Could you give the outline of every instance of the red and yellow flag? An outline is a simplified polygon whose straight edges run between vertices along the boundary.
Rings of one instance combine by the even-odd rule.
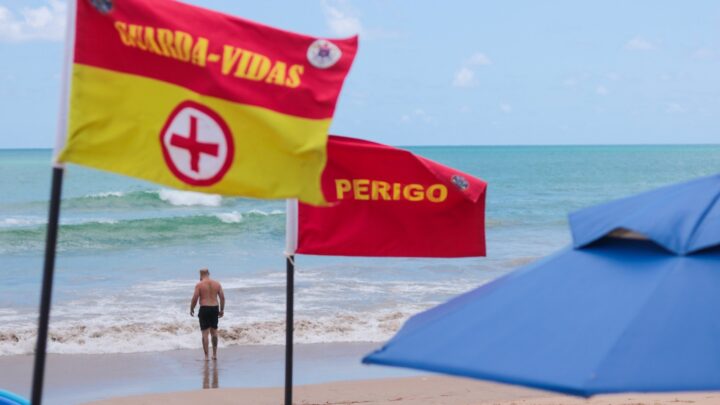
[[[77,0],[69,96],[67,138],[58,160],[141,178],[180,189],[264,198],[295,198],[315,204],[324,202],[320,180],[326,160],[327,134],[338,96],[357,50],[357,37],[339,40],[328,40],[291,33],[190,5],[168,0]]]

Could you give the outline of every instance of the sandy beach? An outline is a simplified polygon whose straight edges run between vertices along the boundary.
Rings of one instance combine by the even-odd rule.
[[[405,404],[462,405],[476,404],[513,405],[644,405],[686,404],[708,405],[720,403],[720,393],[698,393],[653,395],[629,394],[601,396],[587,400],[514,387],[459,378],[432,376],[341,382],[300,386],[295,389],[294,403],[306,405],[335,404],[365,404],[382,405]],[[92,402],[87,405],[141,405],[164,404],[188,405],[202,403],[225,404],[281,405],[283,392],[281,388],[258,388],[256,389],[233,389],[199,390],[187,392],[129,397]]]
[[[232,346],[221,350],[219,362],[203,362],[201,350],[182,350],[126,354],[50,355],[48,359],[44,403],[56,405],[195,404],[199,403],[264,405],[281,404],[283,396],[283,346]],[[588,400],[557,395],[546,392],[474,380],[433,375],[395,368],[361,365],[360,358],[379,345],[374,343],[355,343],[351,344],[323,344],[295,345],[295,404],[421,404],[454,405],[478,404],[517,405],[570,405],[577,404],[608,405],[651,405],[689,403],[698,404],[720,404],[720,393],[698,393],[651,395],[630,394],[598,397]],[[25,395],[29,395],[32,370],[32,356],[0,356],[0,379],[4,388]]]

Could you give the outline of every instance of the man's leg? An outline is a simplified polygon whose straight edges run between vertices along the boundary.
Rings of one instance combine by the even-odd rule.
[[[202,341],[205,358],[206,362],[208,360],[209,350],[209,344],[208,339],[209,329],[204,329],[206,330],[202,330]]]
[[[213,355],[213,360],[217,360],[217,350],[218,342],[217,329],[213,328],[209,328],[212,339]]]

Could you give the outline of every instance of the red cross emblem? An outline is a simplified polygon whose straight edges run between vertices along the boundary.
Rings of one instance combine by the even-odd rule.
[[[229,128],[220,115],[206,106],[192,101],[184,101],[175,108],[169,116],[160,135],[160,140],[165,161],[169,169],[177,178],[186,183],[195,186],[210,186],[220,181],[229,169],[232,163],[234,155],[234,147],[232,135]]]

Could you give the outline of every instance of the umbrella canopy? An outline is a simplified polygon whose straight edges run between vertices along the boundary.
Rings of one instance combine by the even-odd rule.
[[[669,187],[577,212],[570,217],[574,246],[515,271],[497,280],[411,318],[390,342],[365,358],[363,362],[413,368],[527,386],[582,396],[604,393],[720,390],[720,317],[716,315],[720,304],[720,175]],[[637,238],[616,238],[619,230]]]
[[[661,188],[648,192],[578,211],[570,215],[570,224],[573,236],[574,247],[580,248],[613,232],[629,230],[644,236],[670,251],[680,255],[688,254],[720,244],[720,175],[714,175],[679,184]]]
[[[29,405],[30,403],[29,401],[11,392],[4,390],[0,389],[0,405]]]

